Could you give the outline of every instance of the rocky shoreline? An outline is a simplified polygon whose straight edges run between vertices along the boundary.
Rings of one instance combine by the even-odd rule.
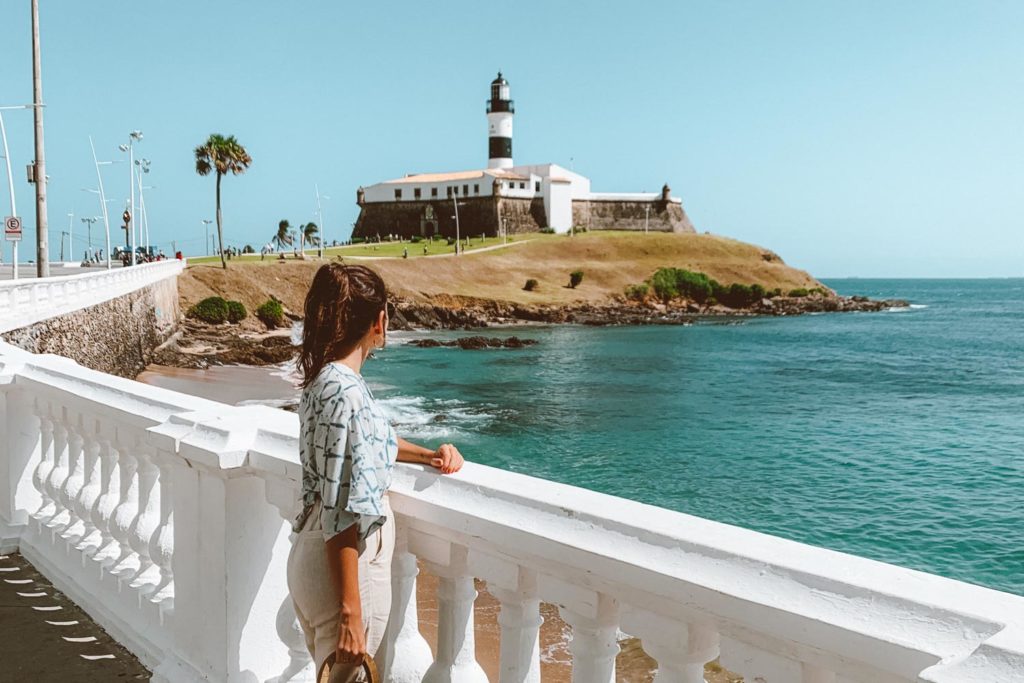
[[[470,330],[506,326],[569,324],[593,326],[642,325],[688,325],[697,321],[758,316],[785,316],[829,312],[872,312],[909,306],[904,300],[872,300],[865,297],[816,296],[763,299],[749,308],[734,309],[719,305],[703,306],[690,302],[674,302],[668,305],[648,302],[612,301],[606,304],[528,305],[487,300],[446,298],[435,303],[396,299],[391,312],[391,329],[407,331],[426,330]],[[173,367],[199,369],[220,365],[277,365],[293,359],[296,352],[289,329],[261,332],[229,324],[213,325],[185,318],[175,335],[154,352],[152,363]],[[444,342],[430,339],[411,341],[417,347],[449,346],[464,349],[521,348],[535,343],[528,339],[473,336]]]
[[[469,329],[528,324],[577,324],[595,326],[636,325],[671,325],[690,324],[697,320],[708,318],[759,316],[787,316],[829,312],[876,312],[910,305],[904,300],[875,300],[859,296],[848,297],[815,295],[804,297],[779,297],[764,299],[748,308],[735,309],[720,305],[704,306],[691,302],[674,302],[667,304],[618,300],[605,304],[531,305],[483,300],[461,300],[457,305],[447,302],[437,304],[396,299],[391,317],[391,328],[403,330],[430,329]]]

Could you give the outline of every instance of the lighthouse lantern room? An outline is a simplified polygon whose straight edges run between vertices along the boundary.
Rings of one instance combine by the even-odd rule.
[[[489,133],[489,154],[488,169],[513,167],[512,152],[512,142],[514,103],[510,98],[510,90],[508,82],[499,70],[497,77],[491,82],[491,98],[487,102],[487,113]]]

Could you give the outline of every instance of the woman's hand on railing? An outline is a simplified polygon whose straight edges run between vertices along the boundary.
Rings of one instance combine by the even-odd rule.
[[[451,474],[459,471],[462,467],[465,461],[463,457],[456,447],[452,444],[442,444],[433,454],[429,464],[438,469],[444,474]]]

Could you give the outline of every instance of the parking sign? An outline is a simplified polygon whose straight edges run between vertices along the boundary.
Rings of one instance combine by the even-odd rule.
[[[22,223],[20,217],[12,216],[7,216],[4,223],[5,233],[5,239],[8,241],[20,241],[22,238]]]

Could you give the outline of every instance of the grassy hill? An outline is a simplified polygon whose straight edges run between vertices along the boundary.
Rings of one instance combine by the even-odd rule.
[[[539,236],[531,240],[522,240],[503,248],[454,256],[407,258],[355,258],[355,252],[338,252],[349,263],[363,263],[377,270],[396,294],[411,299],[427,299],[455,305],[462,299],[487,299],[532,304],[599,303],[621,294],[627,285],[641,283],[660,267],[669,266],[704,272],[723,283],[760,284],[768,289],[812,288],[821,285],[806,272],[786,265],[776,254],[760,247],[715,235],[618,232],[598,232],[568,236]],[[264,261],[232,261],[226,273],[218,264],[191,265],[178,281],[183,308],[213,294],[240,300],[251,310],[274,294],[293,312],[300,312],[306,291],[319,262],[313,258],[306,261],[289,258],[283,262],[268,258]],[[583,283],[576,289],[567,288],[570,272],[578,269],[584,271]],[[536,279],[540,285],[533,293],[522,290],[527,279]]]

